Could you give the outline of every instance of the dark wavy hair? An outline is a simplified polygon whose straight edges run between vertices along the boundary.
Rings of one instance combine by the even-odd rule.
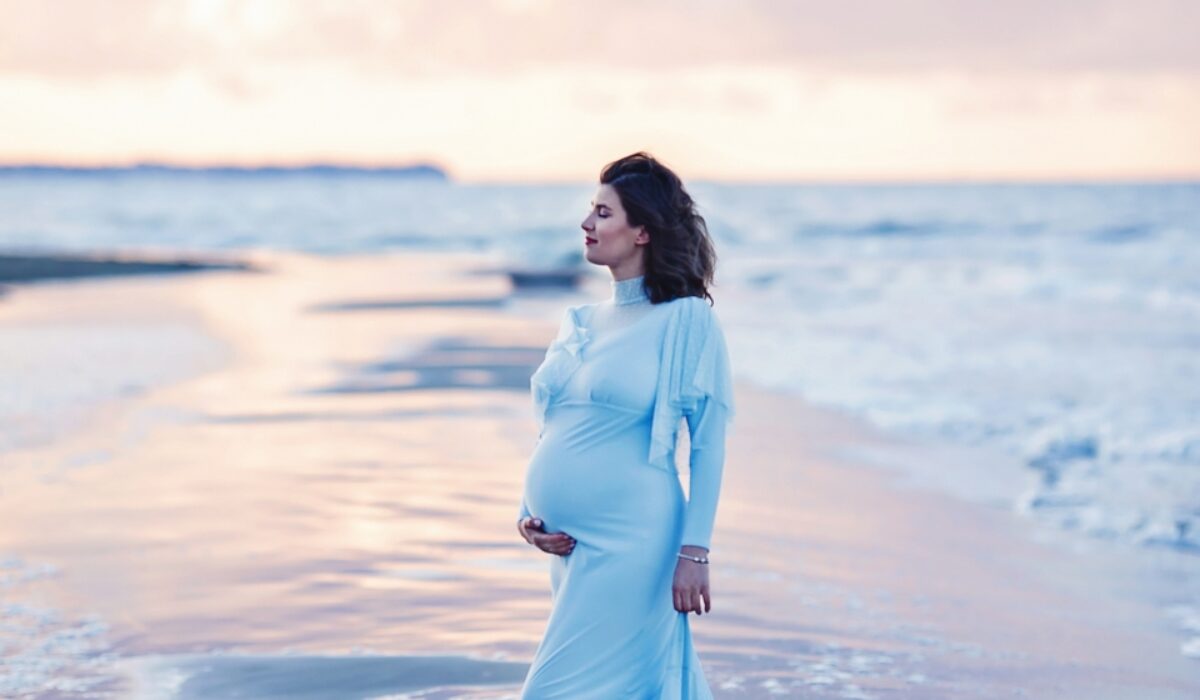
[[[716,261],[716,253],[704,219],[697,211],[695,203],[684,187],[680,178],[669,168],[647,153],[639,151],[609,163],[601,170],[600,183],[611,186],[616,192],[627,215],[630,227],[645,226],[651,240],[644,247],[644,287],[651,302],[655,304],[686,296],[698,296],[714,303],[708,287],[712,285]]]

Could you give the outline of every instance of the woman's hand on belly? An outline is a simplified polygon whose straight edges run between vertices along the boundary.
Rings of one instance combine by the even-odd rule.
[[[544,523],[538,517],[527,517],[518,522],[518,529],[524,540],[545,552],[564,556],[570,554],[575,545],[575,540],[565,533],[544,533]]]

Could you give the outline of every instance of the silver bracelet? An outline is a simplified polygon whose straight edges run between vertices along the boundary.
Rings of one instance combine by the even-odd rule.
[[[689,555],[679,552],[677,556],[697,563],[704,564],[709,564],[709,561],[706,555],[702,557],[697,557]]]

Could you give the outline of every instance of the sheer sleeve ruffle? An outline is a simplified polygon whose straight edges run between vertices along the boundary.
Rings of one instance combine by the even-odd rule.
[[[674,453],[679,427],[683,417],[696,410],[701,400],[705,398],[722,405],[726,423],[732,423],[735,411],[732,375],[725,338],[717,317],[706,301],[699,297],[685,297],[672,302],[680,306],[668,319],[663,344],[652,422],[649,463],[660,468],[674,471]]]
[[[581,349],[590,339],[590,335],[584,323],[583,316],[585,305],[567,307],[561,322],[557,335],[548,348],[542,362],[532,375],[530,381],[535,418],[537,422],[539,437],[544,429],[546,412],[552,398],[558,393],[581,363],[580,354]]]

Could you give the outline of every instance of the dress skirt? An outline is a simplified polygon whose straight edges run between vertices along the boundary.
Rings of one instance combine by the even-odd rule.
[[[651,436],[651,413],[599,401],[578,400],[553,403],[547,411],[545,428],[527,467],[524,497],[529,513],[543,520],[546,533],[565,532],[577,542],[569,556],[550,555],[552,612],[522,689],[522,700],[707,700],[712,697],[692,643],[688,614],[675,611],[671,591],[684,524],[685,498],[677,474],[652,465],[647,460]]]

